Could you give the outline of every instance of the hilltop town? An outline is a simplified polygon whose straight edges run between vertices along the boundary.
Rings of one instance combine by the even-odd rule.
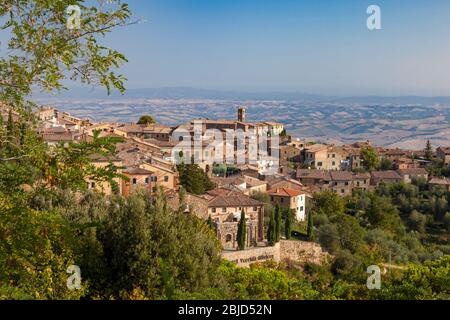
[[[187,205],[185,210],[214,224],[217,237],[220,241],[224,250],[224,258],[239,262],[233,251],[238,250],[238,231],[241,212],[245,212],[247,230],[245,244],[247,250],[255,249],[251,256],[260,256],[262,260],[278,258],[287,250],[267,250],[268,212],[264,212],[266,204],[260,199],[265,196],[270,205],[292,213],[296,224],[307,223],[309,199],[313,199],[315,193],[328,190],[342,197],[351,195],[357,190],[373,191],[382,184],[410,183],[421,178],[430,186],[441,186],[450,192],[450,179],[436,174],[436,170],[429,170],[438,162],[444,170],[450,163],[450,148],[440,147],[435,151],[429,150],[419,151],[383,148],[371,145],[369,141],[356,142],[344,145],[319,144],[292,137],[282,124],[270,121],[256,122],[246,122],[246,107],[238,107],[236,120],[197,119],[175,126],[170,126],[152,121],[145,123],[94,123],[88,119],[81,119],[51,107],[40,107],[35,113],[39,120],[36,130],[49,146],[93,140],[94,135],[121,138],[122,142],[117,145],[117,153],[112,157],[91,157],[92,165],[99,169],[113,164],[124,178],[114,178],[118,187],[115,191],[109,182],[86,181],[87,188],[108,195],[116,192],[126,197],[139,190],[154,195],[162,190],[169,204],[175,209],[180,204],[180,190],[184,189],[179,166],[195,159],[194,163],[207,175],[213,185],[200,192],[188,192],[182,196]],[[241,144],[235,134],[231,141],[224,138],[237,130],[244,133],[256,132],[256,142],[252,144],[252,137],[244,137]],[[306,250],[312,260],[318,261],[326,255],[318,245]],[[261,137],[267,138],[266,145],[251,157],[252,148],[262,143]],[[241,254],[241,265],[248,265],[253,259]],[[8,116],[8,107],[2,106],[2,115],[5,121]],[[211,130],[220,135],[225,141],[207,134]],[[198,135],[202,140],[196,141]]]

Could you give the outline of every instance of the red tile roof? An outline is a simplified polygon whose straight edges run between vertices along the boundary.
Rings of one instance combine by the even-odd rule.
[[[292,197],[305,194],[304,192],[292,189],[286,188],[275,188],[277,189],[272,189],[266,192],[270,195],[279,196],[289,197]]]

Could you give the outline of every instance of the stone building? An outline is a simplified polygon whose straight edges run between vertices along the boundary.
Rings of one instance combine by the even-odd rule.
[[[403,180],[401,176],[395,171],[391,170],[386,170],[388,171],[372,171],[371,174],[371,184],[377,186],[382,183],[386,184],[393,183],[398,183],[402,181]]]
[[[397,173],[403,178],[403,182],[407,183],[411,183],[413,179],[417,179],[421,178],[426,180],[424,181],[428,181],[428,171],[423,168],[413,168],[409,169],[403,169],[397,170]]]
[[[438,147],[436,150],[436,154],[438,158],[442,160],[444,163],[445,164],[450,164],[450,147]]]
[[[131,167],[124,170],[123,173],[129,180],[122,180],[122,195],[127,196],[134,192],[141,190],[148,192],[156,191],[155,180],[154,172],[144,169],[137,167]]]
[[[304,221],[306,218],[305,210],[306,212],[306,195],[304,192],[292,189],[284,188],[275,188],[267,191],[271,202],[273,206],[278,205],[283,208],[289,210],[293,210],[295,217],[297,221]]]
[[[114,192],[121,194],[122,192],[122,179],[118,177],[113,179],[114,183],[114,187],[110,182],[106,181],[99,182],[89,178],[87,178],[86,182],[89,190],[95,190],[102,193],[106,195],[110,195]],[[100,155],[93,155],[89,158],[91,159],[91,164],[97,169],[101,168],[105,168],[111,165],[115,166],[117,168],[117,173],[122,173],[122,159],[115,157],[107,157]],[[114,188],[118,188],[115,191]]]
[[[241,212],[244,211],[246,219],[247,230],[246,235],[246,247],[254,246],[263,241],[264,237],[263,225],[264,221],[264,203],[251,198],[243,193],[224,188],[217,188],[197,197],[197,207],[206,207],[208,212],[200,214],[204,217],[211,217],[216,228],[217,236],[221,243],[224,249],[237,249],[237,236],[238,226],[241,216]],[[203,205],[198,203],[203,201]]]
[[[445,189],[449,192],[450,192],[450,179],[445,177],[440,177],[442,178],[436,177],[432,177],[434,178],[431,178],[428,184],[432,187],[441,187]]]
[[[298,168],[296,178],[304,185],[309,187],[312,192],[318,192],[328,190],[330,190],[341,196],[350,195],[355,189],[368,190],[370,186],[370,179],[371,177],[369,173],[357,173],[346,171],[334,171],[299,169]]]

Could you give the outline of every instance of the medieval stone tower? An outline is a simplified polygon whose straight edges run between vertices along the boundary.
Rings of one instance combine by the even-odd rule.
[[[239,107],[238,108],[238,121],[243,122],[245,122],[246,112],[246,111],[245,107],[241,106]]]

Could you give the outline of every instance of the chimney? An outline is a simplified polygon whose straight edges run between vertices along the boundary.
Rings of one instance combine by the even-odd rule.
[[[242,107],[242,106],[238,108],[238,121],[241,122],[245,122],[245,107]]]

